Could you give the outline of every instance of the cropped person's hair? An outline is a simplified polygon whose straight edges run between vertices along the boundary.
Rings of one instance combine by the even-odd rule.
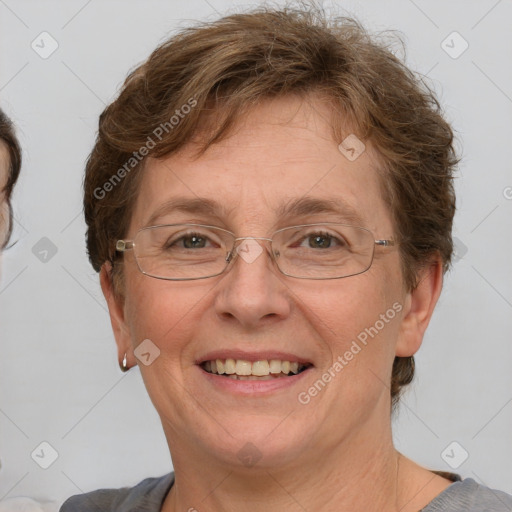
[[[417,285],[418,270],[431,262],[434,255],[441,255],[445,271],[449,266],[453,250],[451,232],[455,206],[452,173],[457,162],[451,128],[443,118],[440,106],[432,90],[392,53],[385,42],[372,37],[353,19],[342,17],[329,20],[320,9],[302,10],[260,8],[247,14],[236,14],[180,32],[157,48],[143,64],[129,74],[117,99],[100,116],[98,137],[86,166],[84,203],[89,259],[97,272],[106,261],[112,262],[114,284],[122,285],[122,263],[115,254],[115,242],[126,235],[135,201],[146,153],[158,158],[170,155],[201,135],[199,154],[228,135],[249,109],[265,99],[294,95],[307,99],[308,93],[316,93],[332,106],[333,137],[339,144],[349,132],[372,144],[380,155],[383,196],[391,211],[398,240],[405,286],[410,290]],[[394,361],[391,386],[393,405],[397,403],[401,387],[413,380],[415,359],[397,357]]]
[[[12,122],[0,108],[0,148],[4,147],[7,151],[8,164],[7,179],[4,187],[0,192],[0,199],[6,206],[8,214],[6,219],[0,219],[3,222],[7,222],[6,234],[0,238],[0,248],[4,248],[7,244],[10,238],[12,231],[12,214],[11,197],[14,187],[19,175],[21,167],[21,151]],[[4,233],[4,229],[2,225],[2,233]]]

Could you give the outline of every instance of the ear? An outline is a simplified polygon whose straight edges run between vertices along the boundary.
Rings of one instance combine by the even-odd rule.
[[[403,314],[395,355],[401,357],[408,357],[414,355],[419,349],[421,345],[425,331],[429,323],[442,289],[443,277],[443,268],[441,259],[438,255],[431,263],[420,271],[418,277],[419,281],[417,286],[412,290],[407,292],[404,303]]]
[[[112,279],[112,267],[110,262],[105,262],[100,271],[100,280],[101,288],[107,303],[111,322],[118,350],[118,361],[121,362],[125,354],[127,358],[127,367],[130,368],[136,365],[132,352],[131,341],[128,326],[126,325],[124,311],[124,301],[114,293],[114,289]]]

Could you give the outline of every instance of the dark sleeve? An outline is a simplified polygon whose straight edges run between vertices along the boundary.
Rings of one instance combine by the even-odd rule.
[[[508,495],[507,493],[484,486],[469,478],[467,478],[460,482],[456,482],[446,489],[439,495],[426,507],[421,511],[426,512],[508,512],[512,511],[512,496]]]
[[[117,502],[120,494],[124,494],[128,489],[120,489],[116,490],[110,489],[102,489],[100,490],[73,496],[67,499],[61,507],[59,512],[101,512],[114,511],[118,510]]]
[[[144,480],[134,487],[130,488],[127,487],[119,489],[102,489],[87,493],[70,497],[61,507],[59,512],[160,512],[164,500],[174,481],[174,474],[172,473],[158,478],[149,478]]]

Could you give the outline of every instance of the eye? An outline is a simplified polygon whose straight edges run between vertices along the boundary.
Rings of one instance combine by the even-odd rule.
[[[164,248],[168,250],[173,248],[180,249],[200,249],[205,248],[207,243],[211,243],[211,241],[208,237],[201,233],[196,232],[192,232],[183,235],[178,238],[170,238],[165,244]]]
[[[303,242],[307,242],[307,248],[318,249],[327,249],[331,248],[336,245],[340,247],[343,247],[347,245],[344,239],[340,236],[339,238],[330,233],[324,231],[307,234],[303,236],[301,240]],[[301,242],[300,246],[304,247]]]

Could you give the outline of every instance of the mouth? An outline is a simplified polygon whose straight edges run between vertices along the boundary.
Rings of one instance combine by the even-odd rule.
[[[304,363],[296,361],[281,360],[277,359],[250,361],[242,359],[229,359],[213,359],[202,362],[199,366],[207,373],[234,380],[249,380],[262,381],[293,377],[305,371],[313,365],[310,363]]]

